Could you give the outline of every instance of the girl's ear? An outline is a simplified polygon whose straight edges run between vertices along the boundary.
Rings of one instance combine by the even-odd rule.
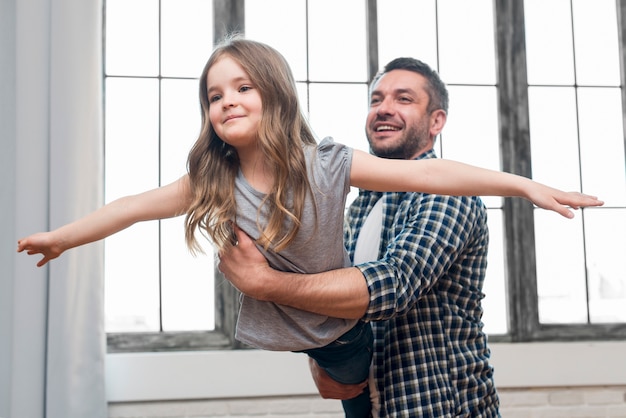
[[[430,133],[433,138],[437,136],[442,130],[445,124],[447,119],[447,115],[445,111],[441,109],[437,109],[431,113],[430,118]]]

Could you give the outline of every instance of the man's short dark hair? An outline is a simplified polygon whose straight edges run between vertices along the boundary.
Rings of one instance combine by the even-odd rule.
[[[430,99],[427,111],[431,112],[438,109],[443,109],[447,114],[449,100],[447,88],[437,73],[427,64],[417,59],[409,57],[400,57],[391,61],[384,67],[382,71],[378,72],[373,79],[370,85],[370,96],[374,86],[375,86],[383,75],[393,70],[398,70],[398,69],[411,71],[422,75],[427,81],[426,89]]]

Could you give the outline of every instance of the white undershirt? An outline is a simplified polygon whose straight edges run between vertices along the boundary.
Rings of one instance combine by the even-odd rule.
[[[377,260],[378,256],[381,238],[383,218],[382,201],[381,197],[375,204],[365,220],[361,229],[355,246],[354,261],[354,265]],[[370,396],[372,407],[372,417],[379,417],[380,405],[379,393],[376,387],[372,367],[370,367],[369,382]]]
[[[377,260],[380,245],[382,226],[383,215],[382,204],[382,198],[377,201],[365,220],[361,229],[356,243],[354,257],[354,265]]]

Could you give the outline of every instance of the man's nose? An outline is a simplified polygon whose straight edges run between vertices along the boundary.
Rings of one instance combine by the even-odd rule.
[[[393,106],[393,102],[390,98],[386,98],[382,100],[381,101],[377,108],[377,114],[380,115],[388,115],[393,114],[394,110]]]

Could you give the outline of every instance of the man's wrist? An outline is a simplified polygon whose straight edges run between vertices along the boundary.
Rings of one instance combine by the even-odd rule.
[[[259,300],[280,303],[283,297],[282,295],[289,282],[286,277],[287,273],[273,269],[269,264],[260,269],[259,268],[257,279],[253,280],[255,284],[253,294],[247,295]]]

